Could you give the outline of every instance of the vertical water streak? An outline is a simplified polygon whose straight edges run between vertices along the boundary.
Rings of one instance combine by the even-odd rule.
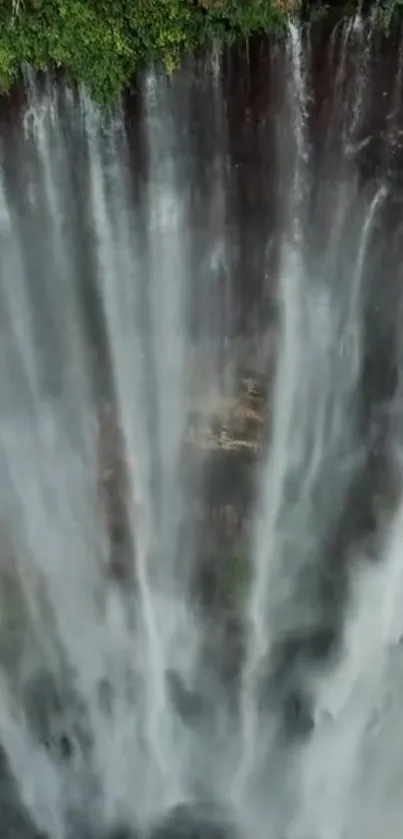
[[[357,47],[353,62],[356,84],[352,90],[353,98],[350,113],[347,106],[345,110],[347,118],[344,125],[344,143],[347,147],[348,143],[355,145],[359,140],[359,133],[367,105],[367,96],[371,71],[371,52],[373,48],[373,37],[377,21],[377,13],[378,3],[374,2],[368,22],[363,19],[361,5],[357,9],[351,33],[356,40]]]
[[[143,776],[136,804],[145,815],[149,812],[157,795],[162,802],[176,782],[166,751],[168,701],[165,680],[166,660],[155,596],[152,564],[156,551],[159,558],[159,537],[155,519],[156,510],[152,493],[151,474],[152,444],[148,427],[147,400],[148,388],[144,349],[144,312],[139,283],[141,273],[146,269],[136,232],[136,218],[129,206],[128,186],[123,168],[127,157],[123,125],[120,117],[108,128],[102,124],[102,117],[84,99],[83,106],[85,117],[90,166],[91,210],[97,244],[98,274],[108,333],[114,384],[116,389],[117,421],[122,432],[127,483],[126,502],[134,556],[133,565],[137,587],[135,606],[136,639],[132,641],[131,666],[141,677],[141,689],[145,694],[137,696],[137,727],[133,749],[138,736],[145,744],[138,743]],[[122,782],[124,772],[118,771]]]
[[[272,436],[268,461],[264,468],[259,508],[255,523],[252,560],[253,564],[252,588],[248,608],[248,622],[249,626],[248,653],[244,670],[241,703],[242,725],[242,760],[237,782],[242,787],[251,772],[254,763],[258,763],[263,741],[259,726],[259,690],[260,672],[267,656],[271,641],[267,623],[268,593],[273,562],[278,561],[279,541],[280,536],[278,522],[284,499],[285,483],[290,462],[290,442],[296,407],[297,390],[300,379],[299,361],[304,327],[301,308],[302,303],[303,257],[302,250],[308,156],[306,142],[307,97],[305,83],[305,71],[301,29],[293,22],[289,22],[288,48],[290,81],[286,91],[286,98],[291,112],[292,136],[295,147],[289,195],[285,210],[285,229],[280,260],[280,276],[279,280],[282,322],[275,387],[274,386]]]
[[[398,55],[397,70],[394,81],[390,110],[387,116],[384,146],[384,164],[386,172],[392,179],[395,178],[399,167],[399,155],[402,144],[402,132],[399,126],[399,120],[401,112],[402,100],[403,70],[403,39],[401,36]]]
[[[215,156],[213,162],[212,185],[213,193],[212,197],[211,222],[215,242],[210,255],[210,270],[213,279],[212,312],[217,309],[215,316],[218,321],[216,328],[217,333],[214,337],[219,346],[219,354],[223,354],[223,359],[218,358],[218,367],[222,376],[221,387],[226,391],[231,389],[231,375],[228,356],[228,349],[231,332],[232,309],[230,271],[229,246],[226,219],[226,208],[228,180],[227,117],[222,85],[222,70],[223,48],[218,44],[214,42],[212,57],[212,73],[215,132]]]
[[[303,642],[294,640],[329,627],[331,619],[322,600],[321,587],[328,559],[323,553],[328,529],[334,527],[334,517],[342,502],[356,459],[356,396],[362,361],[361,318],[365,263],[376,216],[386,196],[384,186],[380,186],[363,214],[359,238],[353,253],[353,269],[347,262],[334,260],[334,245],[330,237],[331,250],[318,254],[316,274],[312,277],[298,243],[304,241],[308,229],[302,187],[307,157],[303,140],[306,94],[301,87],[301,64],[296,35],[292,31],[292,85],[296,88],[292,101],[301,103],[294,116],[296,155],[291,200],[294,211],[288,215],[289,223],[284,240],[280,277],[282,323],[273,400],[272,432],[269,451],[264,468],[259,509],[256,517],[252,558],[254,571],[248,614],[250,628],[248,656],[244,674],[243,717],[244,730],[243,781],[262,763],[262,772],[267,752],[275,749],[274,734],[290,696],[304,697],[309,680],[309,667]],[[277,659],[289,640],[300,645],[284,685],[277,674],[283,665]],[[343,203],[332,220],[340,232],[345,230],[348,203]],[[295,778],[294,802],[299,799],[298,782]],[[333,255],[332,271],[327,270]],[[278,709],[272,716],[269,708]]]
[[[18,786],[18,790],[22,803],[33,816],[39,829],[47,831],[57,839],[64,839],[64,810],[60,780],[49,758],[31,737],[20,698],[10,684],[8,672],[0,672],[0,739]],[[8,442],[3,433],[12,417],[6,414],[15,408],[12,377],[21,377],[36,394],[36,381],[33,359],[28,350],[34,345],[30,339],[30,322],[21,266],[11,235],[12,226],[2,177],[0,183],[0,231],[1,243],[0,276],[7,280],[11,266],[14,285],[13,306],[6,305],[10,302],[4,293],[8,286],[2,282],[0,286],[2,313],[15,327],[15,341],[20,351],[14,359],[10,356],[3,323],[1,346],[2,373],[0,437],[0,461],[5,469],[5,447]],[[27,575],[23,561],[15,571],[27,596],[28,611],[31,619],[31,631],[38,635],[42,626],[42,614],[32,590],[32,575]],[[4,471],[0,494],[0,504],[2,523],[2,547],[1,562],[9,564],[11,558],[5,551],[4,519],[8,512],[6,498],[9,488],[4,486]],[[7,632],[3,612],[1,616],[3,634]],[[12,568],[6,568],[7,573],[13,573]],[[11,608],[15,610],[16,604],[11,602]]]
[[[148,249],[151,323],[154,360],[160,468],[160,497],[159,548],[165,555],[159,576],[165,586],[175,585],[175,564],[179,548],[178,539],[182,510],[180,471],[181,450],[186,420],[186,364],[188,345],[189,242],[187,236],[185,186],[178,181],[177,156],[180,152],[176,141],[174,115],[170,110],[173,83],[150,72],[146,80],[145,91],[146,125],[150,173],[148,184]]]
[[[148,252],[147,256],[152,347],[155,371],[155,391],[158,437],[159,520],[157,524],[158,552],[155,563],[155,582],[163,597],[160,629],[172,666],[191,672],[198,645],[196,621],[190,612],[189,588],[193,566],[192,545],[183,541],[186,504],[183,462],[188,406],[188,368],[191,352],[189,315],[192,290],[192,278],[190,270],[190,254],[192,246],[192,234],[187,220],[189,192],[186,168],[179,162],[187,159],[189,140],[185,129],[180,138],[176,125],[178,99],[185,110],[185,126],[187,122],[188,101],[178,81],[178,89],[173,81],[150,72],[146,78],[145,94],[146,130],[149,152],[149,177],[147,191]]]
[[[297,763],[300,797],[290,834],[295,839],[313,831],[337,839],[342,836],[364,835],[367,829],[376,836],[371,820],[379,815],[368,794],[369,785],[378,780],[372,792],[379,807],[379,792],[385,785],[379,778],[378,761],[382,759],[382,773],[386,772],[390,783],[389,767],[390,752],[385,753],[385,744],[391,741],[391,726],[394,718],[387,706],[396,685],[396,676],[402,685],[397,659],[391,672],[390,666],[394,651],[391,645],[396,643],[396,628],[402,629],[403,569],[400,546],[402,521],[402,509],[400,503],[384,543],[380,565],[357,563],[352,583],[352,591],[343,634],[343,655],[334,671],[324,678],[317,689],[316,698],[317,704],[315,729],[309,742],[299,755]]]
[[[66,234],[66,216],[70,208],[70,162],[61,129],[58,94],[49,80],[44,95],[30,79],[24,142],[33,149],[27,180],[33,191],[31,223],[47,224],[46,245],[37,263],[35,294],[31,286],[32,278],[25,262],[15,260],[15,253],[24,246],[24,228],[11,225],[16,213],[11,192],[7,247],[2,252],[1,291],[2,309],[9,315],[3,334],[3,364],[25,364],[26,375],[10,376],[12,365],[1,378],[0,455],[2,460],[1,515],[10,536],[15,576],[26,596],[20,619],[24,623],[24,611],[29,616],[20,651],[16,651],[16,712],[20,727],[20,745],[10,757],[15,772],[23,772],[24,764],[13,761],[29,736],[25,693],[45,671],[63,694],[66,689],[78,694],[84,710],[77,715],[86,719],[90,738],[96,722],[92,713],[98,684],[105,675],[105,635],[102,625],[100,599],[106,546],[97,508],[97,471],[93,412],[87,376],[87,358],[76,286],[77,268],[73,238]],[[85,798],[95,792],[91,769],[79,746],[72,770],[58,766],[58,742],[49,734],[52,753],[48,758],[42,741],[26,747],[43,765],[43,777],[36,772],[37,794],[30,803],[33,817],[40,823],[46,790],[39,787],[49,783],[49,808],[54,810],[52,820],[67,832],[70,816],[82,810]],[[89,822],[98,807],[87,802]],[[54,773],[54,795],[47,775]],[[26,785],[24,777],[17,778],[22,791]],[[26,771],[37,772],[28,760]],[[67,736],[70,725],[66,716]]]
[[[302,27],[291,20],[288,25],[288,39],[287,46],[289,54],[289,70],[291,77],[287,89],[287,96],[291,114],[292,130],[295,146],[292,187],[290,193],[288,209],[291,215],[291,229],[287,230],[286,235],[292,235],[297,246],[302,243],[303,231],[302,225],[307,193],[308,164],[309,158],[307,135],[307,109],[308,101],[307,78],[307,57],[304,50]]]
[[[356,261],[352,275],[347,312],[342,326],[341,337],[341,352],[349,357],[354,381],[358,381],[358,376],[361,364],[362,334],[360,316],[363,306],[362,295],[363,291],[365,262],[375,217],[387,195],[387,189],[382,182],[376,192],[366,212],[358,244]]]
[[[338,122],[340,118],[340,111],[344,117],[345,109],[346,83],[348,68],[349,49],[351,34],[354,30],[354,17],[348,17],[337,24],[332,35],[332,40],[339,28],[341,28],[341,40],[337,62],[334,84],[334,89],[331,101],[331,106],[329,120],[329,124],[326,137],[326,145],[327,149],[331,148],[337,137]],[[329,61],[329,72],[333,74],[334,70]],[[335,54],[332,50],[332,58]]]
[[[157,456],[158,504],[154,523],[156,542],[151,581],[155,589],[159,632],[163,643],[165,670],[178,672],[186,683],[192,679],[199,645],[199,630],[190,605],[190,582],[193,569],[192,540],[184,540],[184,527],[187,507],[183,458],[188,406],[188,366],[191,352],[189,319],[192,282],[190,271],[191,233],[187,219],[189,194],[186,167],[180,164],[188,155],[188,138],[185,130],[180,138],[177,127],[179,101],[184,109],[186,126],[189,102],[179,83],[150,71],[146,76],[144,88],[145,121],[149,160],[149,175],[147,185],[147,274],[151,327],[151,347],[155,377],[153,381],[157,429],[156,450]],[[183,795],[187,784],[184,755],[187,750],[187,738],[181,728],[172,727],[172,713],[168,696],[162,712],[167,741],[166,758],[173,789],[173,762],[178,774],[176,795]]]

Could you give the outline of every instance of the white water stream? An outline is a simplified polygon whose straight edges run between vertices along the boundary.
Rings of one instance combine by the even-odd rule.
[[[331,40],[337,82],[324,147],[328,154],[340,124],[344,136],[337,166],[331,161],[333,204],[324,245],[318,243],[313,257],[309,198],[315,173],[309,139],[310,59],[301,28],[290,23],[280,121],[287,143],[279,154],[279,216],[282,219],[277,294],[281,311],[276,377],[269,396],[272,435],[259,463],[260,482],[251,523],[250,564],[253,572],[245,608],[246,652],[236,702],[229,708],[213,682],[205,699],[209,710],[198,724],[188,725],[172,702],[171,676],[175,674],[191,693],[200,690],[200,655],[208,631],[190,593],[199,546],[185,535],[189,501],[184,462],[189,407],[189,369],[198,355],[190,324],[194,289],[191,274],[195,235],[190,222],[192,187],[183,163],[193,152],[189,127],[182,127],[178,114],[190,109],[189,90],[151,72],[144,79],[142,128],[150,173],[135,200],[131,150],[122,109],[106,122],[83,90],[78,94],[48,79],[44,86],[28,73],[24,123],[19,136],[19,192],[10,180],[9,145],[2,137],[0,170],[0,738],[22,801],[36,827],[52,839],[105,836],[119,824],[147,831],[178,803],[193,800],[199,792],[225,806],[238,830],[262,839],[375,839],[383,829],[389,839],[398,839],[402,816],[399,779],[403,770],[402,659],[399,643],[403,629],[403,498],[400,501],[399,433],[389,431],[384,468],[393,470],[399,491],[379,518],[379,538],[374,544],[353,535],[347,546],[336,536],[345,519],[349,493],[369,455],[360,423],[369,259],[390,192],[381,176],[362,190],[352,145],[365,118],[374,23],[360,18],[340,25]],[[116,424],[120,430],[128,524],[124,583],[110,578],[110,543],[99,494],[99,407],[92,382],[92,353],[85,327],[80,271],[83,237],[86,238],[108,347]],[[231,245],[226,216],[229,134],[219,49],[213,51],[213,109],[217,140],[211,194],[206,304],[197,315],[200,343],[209,335],[228,360],[229,334],[234,324],[229,268]],[[388,119],[384,160],[399,135],[401,60]],[[340,119],[340,85],[343,85],[349,48],[355,49],[354,71],[359,80]],[[215,367],[212,385],[216,402],[232,393],[234,382]],[[202,375],[193,374],[190,390],[208,404],[212,391],[204,393]],[[329,572],[336,576],[336,604],[325,594]],[[327,638],[322,656],[313,647]],[[83,177],[78,187],[75,154]],[[50,673],[59,690],[45,685]],[[395,404],[395,428],[403,421]]]

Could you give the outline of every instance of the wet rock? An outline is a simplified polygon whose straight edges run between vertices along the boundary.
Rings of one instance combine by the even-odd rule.
[[[183,803],[173,808],[153,829],[147,839],[234,839],[235,833],[226,813],[223,813],[221,809],[210,803],[198,803]]]
[[[302,691],[294,690],[289,693],[284,700],[282,706],[282,716],[283,730],[286,737],[294,740],[308,735],[312,730],[314,726],[313,714],[310,700],[306,694]]]
[[[24,707],[31,730],[36,739],[41,743],[59,759],[64,760],[71,758],[77,747],[84,754],[88,754],[91,746],[85,711],[69,685],[62,677],[60,684],[52,672],[40,670],[25,683],[23,697]]]
[[[259,689],[260,709],[262,714],[269,712],[278,718],[281,735],[288,741],[295,741],[308,736],[314,727],[314,712],[313,701],[306,687],[307,679],[313,671],[324,666],[336,654],[339,644],[339,637],[336,625],[326,624],[302,629],[297,628],[278,641],[262,672]]]
[[[278,734],[287,741],[297,741],[308,736],[314,726],[314,716],[311,698],[304,689],[302,680],[297,678],[292,674],[287,674],[280,682],[275,679],[272,673],[261,676],[259,687],[259,711],[262,716],[266,714],[272,715],[278,722]]]
[[[204,699],[199,693],[188,688],[177,671],[169,670],[166,675],[169,693],[173,705],[179,716],[185,723],[194,724],[198,722],[203,716],[206,709],[206,704]]]
[[[27,681],[24,692],[24,703],[26,714],[32,730],[39,741],[46,741],[49,737],[51,725],[51,720],[62,713],[63,705],[62,697],[58,687],[57,683],[52,674],[44,670],[40,670]]]
[[[109,832],[107,834],[103,839],[138,839],[138,834],[133,828],[120,825],[114,828]]]
[[[279,675],[299,665],[307,665],[315,662],[319,663],[325,661],[332,656],[337,647],[338,641],[336,627],[329,625],[320,625],[301,629],[297,628],[278,643],[274,652],[275,672]]]

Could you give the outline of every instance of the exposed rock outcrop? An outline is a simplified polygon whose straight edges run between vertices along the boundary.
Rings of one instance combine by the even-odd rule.
[[[266,391],[263,380],[248,374],[239,377],[236,387],[231,388],[231,394],[213,398],[189,398],[182,467],[184,485],[189,487],[187,517],[194,528],[208,524],[208,538],[203,540],[206,553],[213,554],[222,548],[223,543],[228,547],[244,536],[255,488],[257,456],[263,444],[267,426]],[[130,547],[128,543],[127,513],[125,504],[126,484],[123,447],[116,412],[111,402],[102,406],[100,413],[100,476],[102,505],[105,513],[106,524],[111,540],[111,573],[118,578],[125,575],[126,558]]]

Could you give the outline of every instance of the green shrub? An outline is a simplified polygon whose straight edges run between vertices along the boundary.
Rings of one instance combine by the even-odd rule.
[[[177,67],[183,55],[216,37],[227,42],[239,38],[247,38],[258,32],[278,30],[283,27],[286,16],[302,6],[306,10],[333,5],[323,0],[0,0],[0,88],[7,90],[25,61],[39,70],[50,65],[61,66],[68,70],[73,80],[84,83],[99,102],[112,101],[129,86],[137,67],[161,61],[170,72]],[[381,26],[386,29],[403,9],[403,0],[377,0],[378,19]],[[346,10],[351,10],[351,3],[357,6],[357,0],[346,0]]]
[[[388,33],[394,22],[398,22],[397,20],[403,11],[403,0],[381,0],[377,5],[376,11],[378,23],[382,29]]]
[[[72,78],[87,85],[98,101],[110,101],[129,85],[135,71],[139,66],[153,62],[162,62],[170,71],[177,67],[183,54],[215,37],[231,40],[237,37],[248,37],[255,32],[280,26],[289,7],[300,0],[18,0],[5,0],[0,9],[0,85],[6,90],[19,71],[22,63],[26,62],[39,69],[50,65],[61,66],[68,70]]]

